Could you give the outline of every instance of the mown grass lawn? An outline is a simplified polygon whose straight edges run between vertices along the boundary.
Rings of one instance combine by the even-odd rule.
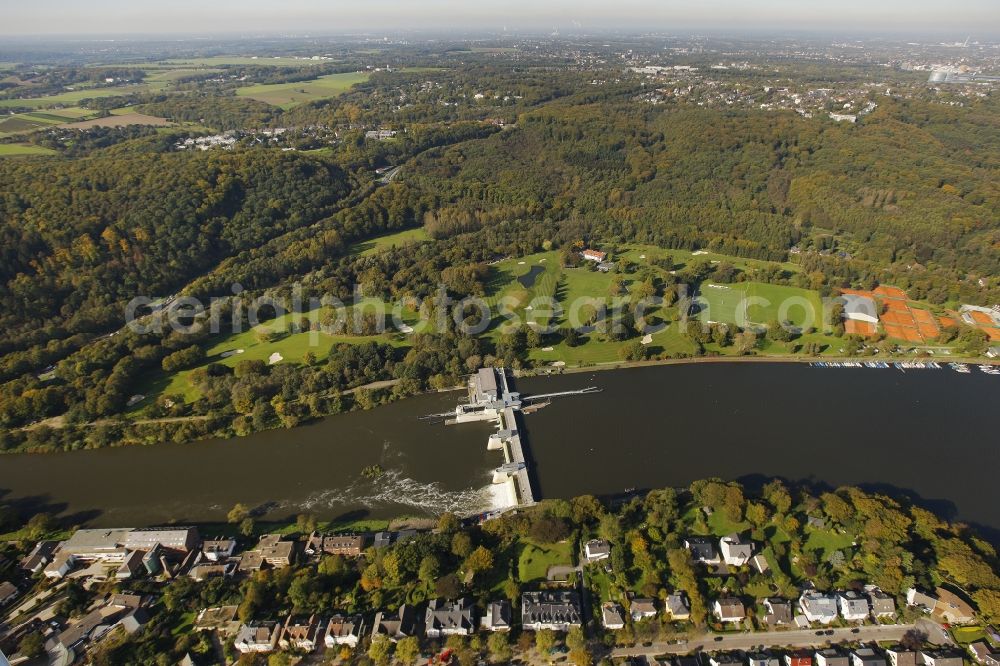
[[[404,246],[432,240],[423,228],[409,229],[379,236],[354,244],[349,249],[349,254],[363,256],[370,256],[391,248]]]
[[[700,308],[699,317],[702,321],[744,325],[748,323],[762,325],[774,321],[788,321],[796,326],[819,329],[823,327],[823,304],[817,292],[800,288],[754,282],[719,284],[704,282],[695,298]]]
[[[956,643],[966,645],[982,640],[986,640],[986,632],[984,628],[976,626],[968,626],[964,627],[953,627],[950,632]]]
[[[398,347],[406,347],[410,344],[407,336],[391,331],[372,336],[328,335],[319,331],[279,334],[277,338],[269,341],[263,341],[258,337],[261,330],[285,330],[291,315],[284,315],[244,331],[216,338],[205,346],[206,360],[200,367],[213,363],[234,367],[241,360],[262,360],[267,362],[273,353],[281,354],[281,363],[301,363],[309,351],[321,362],[327,358],[333,345],[338,343],[357,344],[374,341],[382,342]],[[201,396],[190,380],[190,375],[197,367],[172,373],[156,371],[138,388],[137,393],[148,396],[132,411],[138,411],[151,402],[149,396],[168,395],[181,395],[186,403],[194,402]],[[400,318],[407,323],[417,323],[420,313],[402,310]],[[300,314],[302,318],[310,322],[317,321],[320,315],[317,309]],[[242,351],[223,357],[223,353]],[[351,317],[352,310],[348,309],[345,316]],[[376,301],[369,299],[363,303]]]
[[[854,540],[852,536],[848,534],[826,529],[816,529],[808,530],[808,538],[804,546],[805,550],[821,551],[821,557],[825,562],[834,552],[851,547]]]
[[[573,562],[573,540],[569,539],[555,544],[537,544],[526,538],[521,539],[522,546],[518,559],[518,578],[523,583],[546,579],[548,569],[552,566],[571,566]]]
[[[732,521],[720,510],[716,510],[708,517],[706,521],[713,535],[720,537],[735,533],[739,533],[750,529],[750,523],[746,521]]]

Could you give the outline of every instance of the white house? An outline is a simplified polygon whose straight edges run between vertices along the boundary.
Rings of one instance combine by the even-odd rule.
[[[713,603],[713,612],[718,619],[722,622],[735,623],[741,622],[746,616],[744,605],[739,599],[730,597],[718,599]]]
[[[624,610],[619,604],[612,602],[606,602],[602,604],[602,623],[605,628],[611,630],[616,630],[623,629],[625,625],[625,615]]]
[[[654,600],[650,598],[636,598],[631,600],[630,605],[630,613],[634,621],[640,621],[644,619],[653,618],[657,616],[657,611]]]
[[[837,594],[837,600],[839,612],[844,620],[851,622],[863,621],[867,619],[870,611],[867,599],[854,591],[847,591]]]
[[[512,615],[511,605],[509,601],[505,599],[490,602],[481,620],[481,627],[486,630],[490,631],[509,632],[511,629]]]
[[[581,252],[581,257],[586,260],[598,263],[605,261],[607,254],[601,251],[592,249],[586,249]]]
[[[584,549],[585,556],[588,562],[596,562],[610,557],[610,543],[605,540],[596,539],[586,542]]]
[[[753,555],[753,546],[752,542],[743,540],[738,534],[731,534],[720,539],[720,550],[723,560],[727,565],[736,566],[744,566],[749,562]]]
[[[357,646],[364,631],[362,617],[358,615],[347,617],[340,615],[334,615],[327,626],[324,641],[327,648],[332,648],[345,645],[353,648]]]
[[[264,653],[274,651],[277,645],[278,639],[283,626],[276,622],[263,622],[243,625],[238,632],[234,644],[235,648],[242,653]]]
[[[834,621],[838,618],[838,607],[836,598],[816,591],[806,591],[800,596],[799,603],[800,608],[803,614],[809,623],[815,623],[828,624]]]

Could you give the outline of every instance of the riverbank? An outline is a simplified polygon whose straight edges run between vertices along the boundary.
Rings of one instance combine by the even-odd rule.
[[[989,420],[976,415],[990,414],[999,379],[976,371],[966,376],[950,371],[893,372],[851,367],[826,372],[797,363],[713,361],[637,366],[618,373],[592,367],[593,379],[575,373],[518,378],[515,389],[528,396],[596,386],[603,392],[555,399],[522,419],[536,497],[542,500],[585,495],[614,496],[656,487],[685,487],[695,478],[782,477],[831,485],[866,484],[911,493],[939,506],[944,514],[1000,528],[1000,494],[989,474],[1000,462]],[[221,521],[236,502],[263,509],[261,520],[283,521],[305,512],[323,520],[343,521],[486,511],[497,501],[491,478],[501,459],[485,445],[497,428],[491,421],[444,427],[419,417],[454,410],[457,393],[435,391],[370,410],[344,413],[292,429],[264,431],[240,438],[216,439],[169,446],[135,446],[64,452],[45,456],[14,454],[0,462],[0,498],[26,513],[46,511],[66,516],[71,523],[104,526]],[[365,479],[360,471],[377,463],[386,473],[378,480]],[[963,473],[942,474],[949,467]]]
[[[1000,359],[985,359],[981,357],[949,357],[945,359],[930,357],[909,357],[889,360],[872,356],[838,356],[804,357],[800,355],[768,355],[766,356],[707,356],[665,359],[653,359],[642,361],[627,361],[605,362],[572,366],[548,366],[515,372],[515,377],[527,377],[582,373],[596,371],[678,365],[729,363],[811,364],[819,362],[827,362],[831,363],[884,361],[890,363],[910,361],[936,361],[940,363],[962,363],[972,365],[988,365],[1000,368]]]

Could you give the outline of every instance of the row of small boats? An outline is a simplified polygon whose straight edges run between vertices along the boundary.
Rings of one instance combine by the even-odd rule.
[[[894,368],[902,371],[911,370],[940,369],[946,367],[952,370],[964,374],[971,373],[971,368],[968,364],[954,362],[943,365],[934,361],[901,361],[897,362],[875,361],[816,361],[809,364],[814,367],[835,368],[864,368],[887,369]],[[982,373],[993,375],[1000,375],[1000,367],[988,364],[982,364],[977,367]]]

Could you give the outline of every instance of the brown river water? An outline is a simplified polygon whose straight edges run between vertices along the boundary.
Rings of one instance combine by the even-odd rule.
[[[516,388],[527,395],[598,386],[602,393],[561,398],[523,419],[537,497],[566,498],[581,494],[615,495],[630,490],[686,485],[695,479],[716,476],[754,484],[771,475],[825,485],[855,484],[909,495],[950,517],[1000,529],[1000,487],[992,481],[1000,459],[1000,432],[994,410],[1000,397],[1000,376],[962,375],[950,370],[827,369],[798,364],[717,363],[663,366],[519,379]],[[324,519],[432,515],[448,509],[466,514],[490,508],[490,471],[502,462],[499,453],[485,450],[492,423],[446,425],[421,420],[419,416],[451,410],[461,393],[428,394],[369,411],[346,413],[290,430],[268,431],[243,438],[38,455],[0,456],[0,497],[24,508],[57,511],[77,521],[102,526],[221,520],[234,503],[245,503],[276,519],[308,511]],[[362,468],[379,463],[386,473],[376,481],[362,477]]]

